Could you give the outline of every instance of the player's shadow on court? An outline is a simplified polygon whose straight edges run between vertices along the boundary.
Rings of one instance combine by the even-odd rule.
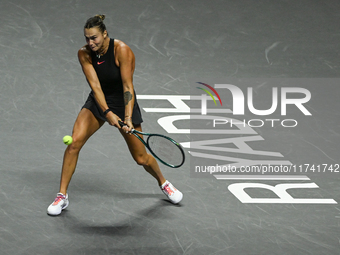
[[[112,194],[116,197],[118,197],[124,199],[133,199],[150,198],[157,198],[161,200],[165,197],[164,196],[162,193],[157,194],[145,193],[129,193],[119,192],[115,192]]]
[[[134,216],[129,217],[129,219],[123,222],[117,224],[107,225],[89,225],[83,222],[81,222],[76,218],[70,215],[67,215],[68,220],[73,223],[71,224],[74,226],[70,226],[71,230],[80,234],[96,235],[119,236],[141,236],[145,235],[145,230],[150,222],[150,220],[157,221],[157,219],[162,220],[167,218],[172,217],[168,212],[166,207],[174,205],[165,200],[161,200],[156,204],[150,207],[136,212]],[[172,216],[175,217],[175,215]]]
[[[162,201],[163,205],[169,205],[177,207],[182,207],[182,204],[175,204],[171,203],[168,199],[165,198],[164,194],[160,193],[161,194],[150,194],[132,193],[124,193],[120,192],[118,193],[114,193],[115,196],[118,197],[125,199],[133,199],[150,198],[156,198]]]

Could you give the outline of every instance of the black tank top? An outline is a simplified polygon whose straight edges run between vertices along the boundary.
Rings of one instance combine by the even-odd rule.
[[[107,51],[103,56],[97,57],[96,53],[92,51],[91,52],[92,64],[96,72],[100,82],[103,91],[105,96],[112,96],[120,98],[123,100],[123,88],[121,75],[119,67],[115,64],[114,47],[114,39],[110,39],[109,47]]]

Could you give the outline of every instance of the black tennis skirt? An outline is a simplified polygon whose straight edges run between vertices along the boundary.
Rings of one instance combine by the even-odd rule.
[[[110,110],[120,118],[120,119],[124,121],[125,117],[125,107],[124,103],[123,96],[118,97],[116,96],[105,96],[106,102]],[[104,116],[103,112],[98,105],[95,99],[92,90],[82,108],[84,108],[88,109],[93,113],[96,118],[106,121],[106,117]],[[135,95],[135,102],[133,110],[132,119],[132,123],[136,125],[137,124],[141,124],[143,121],[140,109]]]

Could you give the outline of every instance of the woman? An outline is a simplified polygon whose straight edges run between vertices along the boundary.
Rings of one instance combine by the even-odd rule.
[[[135,161],[140,165],[156,179],[163,192],[169,199],[172,203],[177,204],[182,200],[183,194],[164,178],[156,160],[146,152],[145,146],[134,136],[128,133],[133,128],[141,132],[142,119],[134,90],[133,83],[133,74],[135,66],[135,58],[131,49],[124,42],[114,39],[110,39],[107,32],[105,24],[103,22],[105,15],[97,15],[88,19],[84,27],[84,34],[87,44],[78,51],[78,58],[85,76],[92,90],[86,102],[80,112],[75,122],[72,135],[73,139],[73,143],[67,147],[65,151],[60,182],[60,189],[54,201],[47,209],[47,213],[51,215],[59,215],[69,204],[67,189],[76,167],[79,153],[82,147],[86,142],[106,121],[112,126],[118,127],[127,144],[131,154]],[[117,121],[123,121],[127,126],[121,127]]]

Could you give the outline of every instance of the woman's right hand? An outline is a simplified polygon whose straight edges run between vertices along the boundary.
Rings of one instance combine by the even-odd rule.
[[[112,126],[114,126],[118,128],[121,128],[118,121],[121,121],[121,119],[115,114],[111,111],[107,113],[106,116],[107,122]]]

